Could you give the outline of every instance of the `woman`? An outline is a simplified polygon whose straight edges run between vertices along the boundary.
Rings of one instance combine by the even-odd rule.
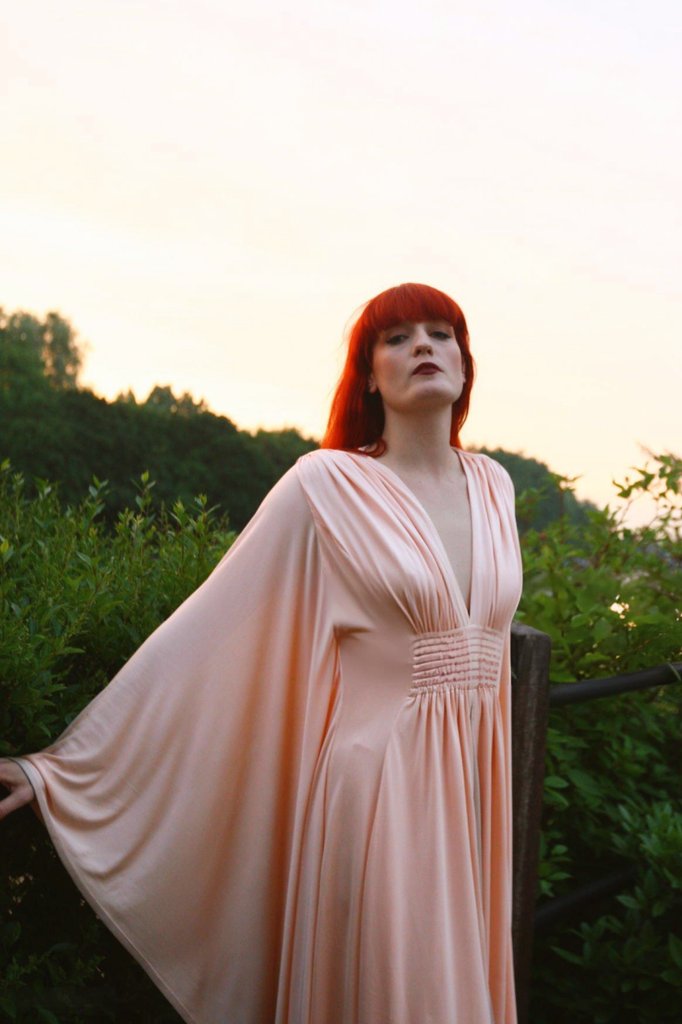
[[[474,374],[464,317],[453,299],[427,286],[411,284],[388,290],[367,303],[355,324],[322,449],[305,455],[284,475],[207,581],[158,629],[50,749],[2,766],[0,779],[10,790],[3,813],[35,798],[60,855],[84,894],[187,1021],[219,1024],[515,1024],[511,937],[510,623],[520,595],[521,571],[511,480],[498,463],[458,447]]]

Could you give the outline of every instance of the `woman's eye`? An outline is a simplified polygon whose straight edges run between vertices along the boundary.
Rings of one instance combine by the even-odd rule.
[[[449,333],[442,331],[432,331],[433,336],[443,339],[448,339],[452,337]]]
[[[391,336],[386,339],[386,344],[392,345],[397,344],[407,336],[403,334],[397,334],[392,336]]]

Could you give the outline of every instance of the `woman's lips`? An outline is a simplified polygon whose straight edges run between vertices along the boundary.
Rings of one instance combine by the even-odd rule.
[[[435,374],[433,373],[441,372],[439,367],[434,364],[430,363],[422,363],[413,371],[413,375],[421,374],[430,375]]]

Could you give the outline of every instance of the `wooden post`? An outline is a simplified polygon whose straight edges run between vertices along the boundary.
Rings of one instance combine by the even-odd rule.
[[[512,775],[513,797],[513,944],[518,1024],[527,1022],[539,851],[540,827],[543,797],[545,752],[549,707],[549,668],[551,640],[548,635],[523,624],[513,623],[511,637],[512,683]]]

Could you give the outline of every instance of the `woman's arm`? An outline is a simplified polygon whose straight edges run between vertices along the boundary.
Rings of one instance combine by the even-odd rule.
[[[10,759],[0,759],[0,784],[9,791],[9,795],[0,800],[0,820],[21,807],[32,802],[35,797],[33,787],[21,767],[14,761]]]

